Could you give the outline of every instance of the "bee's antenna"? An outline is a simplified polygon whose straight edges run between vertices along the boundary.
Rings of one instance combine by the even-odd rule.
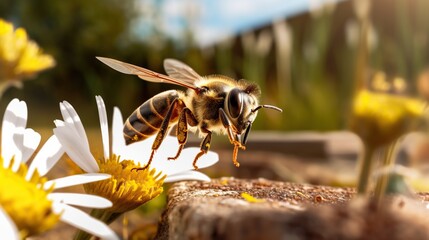
[[[257,106],[254,110],[253,108],[251,111],[253,113],[257,111],[262,108],[266,108],[275,110],[281,112],[282,112],[282,109],[272,105],[261,105]]]

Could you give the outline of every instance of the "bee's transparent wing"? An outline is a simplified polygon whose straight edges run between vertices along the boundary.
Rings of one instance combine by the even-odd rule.
[[[123,62],[114,59],[102,57],[96,57],[96,58],[110,67],[122,73],[127,74],[136,75],[140,78],[151,82],[164,83],[169,83],[178,85],[186,87],[194,90],[198,90],[194,83],[189,81],[185,81],[161,74],[138,66]]]
[[[165,59],[164,62],[164,68],[167,74],[171,77],[175,79],[177,79],[183,82],[194,85],[195,83],[196,82],[203,79],[201,76],[190,67],[184,63],[180,61],[173,59]]]

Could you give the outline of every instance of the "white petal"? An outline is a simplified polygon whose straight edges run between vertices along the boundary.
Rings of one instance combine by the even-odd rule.
[[[209,167],[215,164],[219,161],[219,157],[218,154],[212,151],[210,151],[202,156],[201,156],[197,163],[198,168],[201,169]],[[188,163],[193,162],[193,161],[195,157],[195,153],[200,151],[200,149],[198,148],[191,147],[184,150],[183,151],[183,157],[185,161],[190,162]]]
[[[155,136],[152,136],[148,138],[148,139],[134,143],[125,146],[125,142],[124,141],[124,146],[121,147],[123,148],[118,149],[114,152],[116,155],[120,155],[122,159],[135,160],[133,161],[138,162],[143,165],[146,164],[149,159],[151,152],[152,143],[154,142]],[[115,137],[114,141],[121,141],[119,140],[124,139],[122,134],[122,136]],[[157,154],[156,153],[155,155],[154,162],[157,158]],[[171,137],[166,137],[166,139],[170,138]],[[117,139],[115,138],[119,138],[121,139]],[[157,153],[159,152],[158,150]]]
[[[84,174],[79,174],[60,178],[52,180],[46,182],[44,186],[45,189],[48,189],[52,187],[53,184],[54,188],[54,189],[58,189],[73,186],[99,181],[107,179],[111,177],[109,174],[95,173],[86,173]]]
[[[101,130],[102,140],[104,155],[104,159],[109,159],[110,156],[109,151],[110,151],[109,146],[109,134],[106,109],[103,99],[99,96],[96,96],[96,100],[99,114],[100,126]]]
[[[124,124],[121,112],[120,112],[119,108],[115,107],[114,106],[112,125],[112,152],[116,154],[119,154],[125,147],[126,146],[124,137],[123,136],[123,128]]]
[[[43,176],[50,171],[50,170],[58,161],[64,153],[62,146],[56,136],[52,135],[46,142],[34,158],[31,164],[27,173],[26,180],[30,179],[36,169],[41,176]]]
[[[0,231],[2,238],[3,239],[18,240],[20,239],[18,230],[16,226],[12,220],[2,208],[0,206]]]
[[[64,101],[59,103],[60,107],[60,111],[64,120],[65,121],[71,123],[73,122],[73,120],[64,103],[65,102],[67,101]]]
[[[86,172],[98,172],[99,168],[93,156],[88,147],[87,142],[83,141],[81,137],[77,134],[75,130],[67,126],[67,122],[65,127],[58,127],[53,129],[55,135],[58,139],[62,146],[65,151],[74,162]]]
[[[14,162],[12,168],[12,169],[15,173],[19,168],[22,161],[22,156],[24,148],[24,129],[22,128],[15,128],[16,131],[13,137],[14,140],[13,141],[8,147],[15,149],[13,154]]]
[[[86,144],[87,145],[89,145],[87,136],[84,128],[80,118],[79,116],[71,104],[66,101],[63,101],[60,105],[60,109],[63,116],[65,122],[68,123],[72,124],[77,133]]]
[[[22,152],[22,162],[25,163],[26,163],[37,148],[39,144],[41,139],[41,135],[30,128],[26,128],[24,132],[24,142],[23,140],[24,146]]]
[[[27,119],[27,107],[25,102],[17,99],[13,99],[8,105],[5,112],[3,119],[2,126],[2,141],[1,146],[2,156],[4,160],[4,166],[9,166],[11,159],[15,156],[15,165],[19,164],[22,159],[22,153],[21,151],[23,148],[24,130],[26,125]]]
[[[64,127],[65,126],[65,122],[61,120],[56,119],[55,121],[54,119],[54,123],[56,127]]]
[[[112,202],[102,197],[97,196],[88,194],[72,193],[50,193],[48,196],[49,199],[55,201],[66,204],[83,207],[90,208],[97,208],[101,209],[110,207],[112,206]]]
[[[168,176],[177,174],[185,171],[194,170],[193,161],[196,155],[200,152],[200,148],[193,147],[185,148],[177,160],[168,160],[168,157],[174,156],[179,146],[176,137],[167,136],[162,143],[160,148],[156,152],[154,158],[150,167],[162,172]],[[134,143],[126,146],[117,154],[121,156],[121,159],[125,159],[134,160],[142,165],[146,164],[150,156],[152,144],[156,136],[153,136],[143,141]],[[213,165],[219,161],[219,156],[210,150],[208,153],[201,156],[197,163],[197,165],[200,169],[208,167]]]
[[[190,147],[184,149],[178,159],[172,161],[167,158],[175,154],[175,150],[166,151],[165,149],[162,153],[159,149],[156,154],[161,158],[153,161],[151,167],[163,172],[163,173],[168,175],[173,175],[194,169],[193,164],[194,159],[196,155],[200,152],[200,149],[195,147]],[[219,158],[217,153],[210,151],[208,153],[201,156],[198,160],[197,165],[199,169],[205,168],[213,165],[218,162]]]
[[[119,240],[118,236],[104,223],[90,216],[86,213],[76,208],[60,203],[54,202],[52,206],[54,212],[61,215],[60,217],[61,221],[65,222],[73,226],[103,239],[108,239],[108,240],[112,239]]]
[[[167,176],[164,182],[174,182],[186,180],[193,180],[206,181],[210,181],[210,178],[206,175],[200,172],[196,171],[187,171],[179,174]]]

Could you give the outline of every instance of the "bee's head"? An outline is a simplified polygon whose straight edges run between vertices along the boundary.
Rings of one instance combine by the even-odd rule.
[[[247,138],[251,128],[252,124],[255,119],[257,115],[257,111],[262,108],[268,108],[276,110],[282,112],[280,108],[274,106],[268,105],[259,105],[257,95],[254,91],[259,91],[258,89],[252,90],[254,89],[249,87],[244,90],[238,88],[234,88],[227,93],[224,105],[224,108],[227,115],[232,126],[232,129],[236,139],[234,140],[240,141],[244,145],[246,144]],[[243,138],[240,137],[244,132]]]

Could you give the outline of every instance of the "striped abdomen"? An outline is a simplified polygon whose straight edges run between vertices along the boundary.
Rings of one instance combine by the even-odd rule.
[[[126,121],[124,127],[123,131],[125,139],[127,144],[143,140],[157,133],[166,114],[170,106],[174,99],[178,98],[178,92],[175,90],[170,90],[158,94],[153,97],[145,102],[136,109],[129,117]],[[177,121],[178,115],[178,108],[173,113],[170,122],[174,122]]]

